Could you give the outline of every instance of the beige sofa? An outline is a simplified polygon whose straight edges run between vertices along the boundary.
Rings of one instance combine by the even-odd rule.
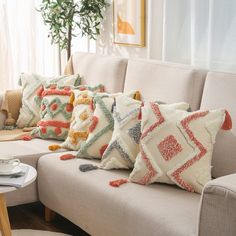
[[[89,163],[98,163],[94,160],[76,159],[65,161],[61,161],[58,153],[49,153],[47,146],[56,141],[48,141],[36,139],[29,142],[19,141],[0,143],[1,153],[13,154],[23,162],[33,165],[38,171],[38,182],[26,188],[7,195],[8,205],[15,205],[40,200],[45,206],[62,215],[92,235],[111,236],[142,235],[171,236],[236,236],[236,173],[236,133],[236,127],[229,132],[221,131],[217,137],[217,141],[214,149],[212,174],[215,179],[209,182],[205,187],[202,195],[187,192],[177,187],[161,184],[155,184],[148,186],[143,186],[136,184],[128,184],[115,189],[109,186],[109,181],[129,176],[129,171],[110,171],[98,170],[85,173],[80,172],[78,168],[80,164]],[[144,100],[161,100],[169,103],[183,101],[190,103],[193,110],[201,109],[225,108],[230,112],[234,124],[236,113],[236,75],[223,73],[209,72],[181,65],[171,64],[166,64],[157,61],[137,60],[130,60],[84,53],[76,53],[72,58],[74,72],[81,74],[84,78],[84,82],[92,85],[104,83],[108,92],[128,91],[136,89],[141,90]]]

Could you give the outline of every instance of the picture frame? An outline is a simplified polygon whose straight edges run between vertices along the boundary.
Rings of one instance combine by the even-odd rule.
[[[113,43],[126,46],[130,46],[143,47],[145,46],[145,0],[113,0]]]

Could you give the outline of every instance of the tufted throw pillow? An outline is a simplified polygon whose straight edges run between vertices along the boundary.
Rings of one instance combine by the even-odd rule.
[[[141,102],[128,97],[124,95],[121,95],[116,98],[116,103],[115,110],[113,114],[114,120],[114,129],[112,137],[106,150],[103,155],[102,159],[101,168],[106,169],[126,169],[133,168],[136,157],[139,152],[139,145],[141,133],[141,115],[140,117]],[[189,104],[185,103],[178,103],[174,104],[167,104],[162,106],[174,107],[172,108],[176,109],[181,109],[186,110],[189,108]]]
[[[226,119],[230,120],[228,113],[223,109],[208,111],[185,112],[185,111],[172,109],[168,107],[159,105],[155,103],[146,103],[142,109],[142,117],[140,147],[140,152],[137,157],[134,168],[129,177],[131,181],[142,184],[149,184],[157,182],[172,184],[176,184],[187,191],[201,193],[203,187],[211,178],[211,162],[213,147],[217,133]]]
[[[41,106],[41,112],[40,110],[41,120],[37,123],[38,127],[32,131],[32,137],[38,137],[44,139],[50,139],[65,140],[68,134],[69,127],[73,109],[73,93],[70,87],[59,88],[55,85],[51,85],[48,87],[44,88],[41,94],[42,99]]]
[[[93,100],[94,93],[98,92],[102,92],[104,91],[104,87],[103,85],[99,85],[95,87],[86,86],[82,86],[78,89],[74,89],[74,104],[73,102],[74,109],[72,115],[72,117],[69,131],[68,136],[65,141],[59,146],[70,150],[78,150],[80,147],[81,143],[85,141],[87,139],[88,135],[88,130],[91,120],[93,114],[93,110],[91,107]]]
[[[17,127],[19,128],[30,127],[36,126],[37,123],[40,119],[40,111],[41,97],[36,94],[41,93],[43,84],[48,85],[52,83],[57,84],[63,86],[77,86],[80,84],[81,78],[79,75],[52,77],[49,78],[35,74],[30,74],[22,73],[20,77],[19,83],[22,87],[22,108],[21,106],[19,117],[17,121]]]
[[[139,119],[139,115],[142,103],[123,94],[116,97],[115,100],[116,101],[113,114],[114,122],[114,130],[111,139],[107,148],[102,157],[102,161],[100,167],[104,169],[127,169],[132,168],[137,155],[139,151],[139,141],[141,133],[141,120]]]
[[[114,121],[112,113],[115,103],[115,97],[122,93],[110,94],[105,94],[107,93],[99,94],[99,93],[94,96],[94,100],[95,108],[89,128],[89,135],[86,142],[82,143],[80,148],[77,154],[77,157],[88,158],[94,158],[101,159],[104,152],[105,151],[112,136],[114,125]],[[131,92],[128,96],[133,97],[137,95],[137,93],[139,97],[139,93],[135,92]]]

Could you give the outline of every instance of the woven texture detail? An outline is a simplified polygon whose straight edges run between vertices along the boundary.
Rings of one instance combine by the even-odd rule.
[[[116,96],[116,105],[114,109],[114,115],[113,113],[114,121],[114,131],[110,142],[102,158],[101,168],[106,169],[126,169],[133,168],[136,157],[139,151],[139,141],[141,133],[141,123],[138,118],[141,106],[141,102],[124,95]]]
[[[159,182],[171,184],[175,184],[187,191],[201,193],[203,187],[211,178],[211,162],[213,146],[216,135],[223,123],[225,118],[225,110],[204,111],[188,112],[181,110],[171,108],[166,105],[159,105],[156,103],[146,103],[142,109],[142,135],[140,141],[140,152],[137,157],[134,169],[129,177],[131,181],[142,184],[150,184],[155,182]]]

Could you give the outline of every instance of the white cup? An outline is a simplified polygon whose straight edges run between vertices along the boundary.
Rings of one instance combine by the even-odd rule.
[[[17,166],[19,166],[20,162],[20,160],[13,157],[14,156],[4,155],[0,155],[0,173],[5,173],[10,172]]]

